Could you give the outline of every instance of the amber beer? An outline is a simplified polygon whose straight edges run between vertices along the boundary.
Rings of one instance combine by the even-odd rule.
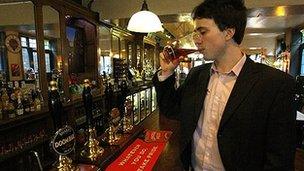
[[[187,55],[198,51],[197,49],[193,49],[177,48],[173,48],[173,47],[168,45],[164,47],[163,54],[166,60],[173,61],[180,58],[181,56],[186,57],[187,57]]]

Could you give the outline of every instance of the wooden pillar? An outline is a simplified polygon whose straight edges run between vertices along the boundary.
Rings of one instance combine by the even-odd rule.
[[[36,34],[37,50],[38,61],[39,71],[38,69],[39,77],[39,85],[42,92],[42,95],[46,102],[48,98],[47,89],[48,91],[47,74],[46,76],[45,58],[44,41],[44,37],[43,18],[42,5],[40,1],[34,1],[34,10]],[[46,106],[48,105],[44,104],[45,107],[48,107]]]
[[[63,83],[63,87],[64,95],[68,97],[70,97],[69,90],[69,82],[68,84],[69,79],[68,68],[69,70],[68,53],[68,45],[69,43],[66,37],[66,16],[65,9],[62,7],[61,6],[59,15],[60,27],[61,47],[62,51],[62,71]]]

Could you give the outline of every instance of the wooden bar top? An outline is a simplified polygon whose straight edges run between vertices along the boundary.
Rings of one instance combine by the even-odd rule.
[[[179,152],[180,154],[179,147],[179,122],[177,121],[170,120],[163,116],[160,116],[157,110],[149,116],[140,124],[139,128],[135,129],[134,135],[121,145],[117,146],[111,146],[105,147],[105,152],[98,162],[94,163],[97,166],[102,170],[105,170],[107,166],[117,158],[124,150],[130,144],[136,139],[136,136],[140,136],[140,132],[144,129],[157,130],[165,130],[172,131],[173,133],[170,138],[169,142],[166,145],[155,165],[153,169],[154,171],[171,170],[178,171],[182,171],[182,165],[180,161]]]
[[[159,115],[158,110],[154,111],[149,117],[144,120],[143,124],[142,124],[144,128],[154,130],[165,130],[172,131],[173,133],[160,156],[153,169],[153,171],[160,171],[167,170],[182,171],[183,169],[182,164],[180,160],[180,151],[179,147],[180,135],[180,129],[179,122],[177,121],[171,120],[166,118],[165,116]]]

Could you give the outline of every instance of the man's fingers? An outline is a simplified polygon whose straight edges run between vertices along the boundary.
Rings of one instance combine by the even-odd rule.
[[[161,54],[159,55],[161,60],[162,61],[168,64],[171,62],[167,59],[165,57],[163,53],[159,53]]]

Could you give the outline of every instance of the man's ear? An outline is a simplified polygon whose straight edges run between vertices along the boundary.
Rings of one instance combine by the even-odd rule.
[[[235,33],[235,28],[226,28],[224,31],[226,32],[225,37],[226,40],[228,40],[232,39]]]

